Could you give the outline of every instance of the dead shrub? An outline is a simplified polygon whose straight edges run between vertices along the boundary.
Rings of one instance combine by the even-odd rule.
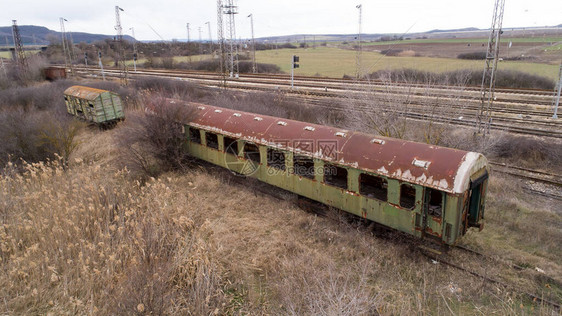
[[[156,95],[145,98],[145,111],[130,112],[126,123],[118,137],[121,163],[135,173],[143,177],[154,177],[165,171],[181,169],[187,166],[188,158],[183,148],[184,142],[183,123],[188,122],[193,114],[191,110],[179,103],[171,103],[161,96]]]
[[[382,76],[388,76],[394,82],[419,83],[426,83],[428,78],[432,78],[437,84],[450,85],[460,85],[454,78],[463,77],[468,77],[464,83],[473,86],[480,86],[482,81],[482,71],[470,70],[465,69],[442,73],[436,73],[412,69],[399,69],[390,71],[384,70],[373,72],[365,77],[375,80]],[[554,81],[548,78],[519,71],[505,70],[499,69],[496,75],[496,87],[507,88],[516,88],[539,89],[552,90],[555,85]]]
[[[286,277],[276,286],[282,303],[289,315],[370,315],[377,314],[382,307],[383,299],[382,293],[377,293],[370,283],[371,274],[367,269],[372,265],[364,262],[353,262],[342,268],[338,268],[335,263],[326,258],[322,258],[329,261],[319,262],[310,261],[311,257],[303,256],[297,258],[296,262],[292,260],[283,260],[282,270],[286,273]],[[311,266],[323,265],[322,271],[314,271]]]
[[[163,78],[143,78],[134,81],[132,86],[136,89],[140,90],[144,90],[150,93],[157,93],[163,96],[177,98],[187,101],[202,99],[212,94],[208,90],[196,84],[175,80]]]
[[[549,168],[554,167],[560,170],[560,157],[562,157],[562,144],[557,141],[548,141],[534,137],[517,136],[509,135],[504,135],[489,152],[490,156],[508,160],[512,162],[521,162],[541,168]]]

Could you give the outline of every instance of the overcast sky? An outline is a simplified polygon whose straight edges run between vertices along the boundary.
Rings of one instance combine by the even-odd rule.
[[[469,27],[488,28],[491,23],[494,0],[466,0],[462,1],[430,0],[410,0],[348,1],[326,0],[320,1],[298,0],[237,0],[239,13],[236,17],[236,37],[247,38],[251,36],[249,13],[254,15],[255,37],[298,34],[345,34],[356,33],[358,28],[358,3],[363,5],[363,22],[362,33],[408,33],[438,29],[448,29]],[[115,34],[115,4],[125,10],[120,14],[124,34],[131,34],[130,28],[134,27],[136,37],[140,40],[159,39],[159,35],[166,40],[187,38],[186,23],[190,23],[192,41],[199,38],[198,28],[202,27],[202,40],[208,40],[207,20],[211,25],[212,38],[216,40],[216,0],[111,0],[85,0],[81,1],[59,0],[40,1],[18,0],[14,1],[0,0],[0,26],[9,26],[15,18],[19,25],[41,25],[60,32],[59,16],[69,20],[66,25],[67,31],[109,34]],[[562,0],[506,0],[503,28],[527,26],[557,25],[562,23]]]

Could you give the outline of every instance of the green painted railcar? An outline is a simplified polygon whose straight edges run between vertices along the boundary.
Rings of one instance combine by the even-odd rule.
[[[185,148],[192,156],[229,169],[236,173],[256,178],[264,182],[420,238],[432,239],[452,246],[472,227],[482,228],[489,168],[486,158],[481,154],[366,134],[324,126],[199,104],[188,104],[195,109],[195,117],[184,126],[186,138]]]
[[[94,123],[102,126],[111,125],[125,118],[121,99],[117,93],[109,91],[82,86],[72,86],[64,91],[64,97],[67,110],[68,113],[86,121]]]

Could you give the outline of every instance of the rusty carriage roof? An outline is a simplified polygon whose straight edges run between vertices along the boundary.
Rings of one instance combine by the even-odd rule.
[[[471,173],[484,167],[488,168],[487,161],[483,155],[477,153],[368,134],[315,124],[195,103],[188,104],[195,109],[195,115],[189,124],[195,127],[260,144],[287,150],[321,159],[332,163],[361,169],[391,178],[418,184],[451,193],[463,193],[469,185]]]
[[[93,88],[84,86],[80,86],[76,85],[68,88],[64,91],[64,94],[67,95],[73,96],[77,98],[88,100],[94,100],[100,95],[104,93],[111,93],[110,91]]]

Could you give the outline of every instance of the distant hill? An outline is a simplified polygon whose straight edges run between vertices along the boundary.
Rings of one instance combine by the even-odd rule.
[[[490,29],[480,29],[473,27],[441,30],[442,29],[436,29],[424,32],[408,33],[404,34],[398,33],[361,33],[362,40],[367,42],[370,41],[387,40],[396,38],[413,39],[433,39],[456,38],[487,38]],[[289,42],[293,43],[297,42],[301,43],[305,41],[308,43],[317,42],[352,42],[356,40],[357,34],[298,34],[292,35],[262,37],[255,40],[260,42],[281,43]],[[562,25],[556,26],[524,27],[504,28],[504,32],[509,32],[513,36],[522,36],[529,35],[528,30],[538,30],[544,34],[549,34],[555,36],[562,34],[559,29]]]
[[[51,39],[60,41],[61,33],[41,26],[27,25],[20,25],[19,28],[23,45],[39,44],[37,45],[49,44]],[[90,43],[107,39],[112,39],[115,35],[94,34],[79,32],[71,32],[74,43],[78,43],[83,42]],[[13,45],[12,32],[12,26],[0,27],[0,45],[4,45],[6,42],[7,37],[9,45]],[[125,35],[124,39],[129,41],[133,40],[132,36]]]
[[[431,30],[425,33],[434,33],[451,32],[458,32],[475,31],[479,31],[480,29],[472,27],[467,27],[469,28],[452,29],[448,30],[443,30],[437,29]]]

